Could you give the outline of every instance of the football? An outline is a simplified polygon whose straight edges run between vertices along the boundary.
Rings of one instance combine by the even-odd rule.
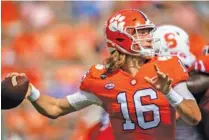
[[[28,89],[29,84],[29,80],[24,76],[14,76],[4,79],[1,83],[1,109],[10,109],[15,107],[19,105],[24,99]]]

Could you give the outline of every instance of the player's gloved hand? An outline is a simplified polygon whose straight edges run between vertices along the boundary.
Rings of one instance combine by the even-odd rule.
[[[166,74],[160,71],[156,64],[155,63],[154,68],[157,74],[157,77],[153,78],[145,77],[145,80],[153,87],[159,91],[166,95],[167,94],[169,93],[171,89],[171,85],[173,80],[170,78],[169,78],[168,74]]]

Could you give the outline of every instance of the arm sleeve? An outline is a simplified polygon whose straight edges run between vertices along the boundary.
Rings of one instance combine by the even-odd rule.
[[[174,91],[176,92],[180,95],[185,99],[187,100],[192,99],[190,100],[195,100],[194,96],[192,94],[188,89],[186,83],[187,82],[183,82],[179,83],[173,87]]]
[[[94,104],[101,106],[102,104],[101,100],[98,98],[92,93],[80,90],[80,91],[77,92],[73,94],[69,95],[66,97],[69,103],[73,106],[75,110],[79,110],[91,105]]]

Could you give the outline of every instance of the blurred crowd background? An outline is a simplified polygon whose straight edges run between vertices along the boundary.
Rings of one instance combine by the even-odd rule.
[[[186,30],[190,36],[191,50],[197,57],[200,54],[203,46],[209,42],[209,2],[157,2],[153,1],[147,2],[143,2],[137,1],[133,2],[125,1],[121,2],[109,1],[96,1],[86,2],[68,1],[62,2],[50,1],[46,2],[42,1],[33,2],[1,1],[1,78],[3,79],[8,72],[24,72],[35,86],[40,89],[42,94],[47,94],[59,98],[63,97],[71,93],[75,92],[78,88],[82,77],[91,65],[103,62],[108,55],[105,45],[105,40],[103,31],[105,22],[110,15],[116,11],[123,9],[133,8],[142,10],[156,25],[171,24],[179,26]],[[97,121],[102,110],[98,108],[92,107],[83,110],[54,120],[50,120],[40,115],[32,106],[28,101],[24,101],[20,106],[12,110],[6,111],[2,111],[2,139],[13,140],[59,140],[72,139],[78,135],[80,128],[89,127]]]

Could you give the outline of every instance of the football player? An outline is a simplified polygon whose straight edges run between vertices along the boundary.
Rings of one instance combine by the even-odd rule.
[[[164,25],[157,27],[153,35],[154,38],[160,38],[160,43],[155,43],[156,47],[160,47],[161,45],[161,54],[164,55],[168,55],[177,56],[186,67],[191,67],[194,63],[196,60],[196,56],[191,53],[190,50],[189,36],[182,28],[172,25]]]
[[[190,77],[188,81],[187,82],[187,86],[191,93],[192,92],[199,104],[199,101],[202,96],[207,90],[209,86],[209,77],[205,74],[208,70],[208,66],[209,62],[208,56],[204,55],[200,57],[196,58],[190,51],[189,41],[189,37],[187,33],[181,28],[173,25],[162,25],[157,28],[154,33],[154,37],[162,39],[161,40],[161,44],[155,44],[158,45],[163,45],[162,49],[163,55],[167,55],[178,56],[182,62],[188,69],[189,70],[195,69],[196,72],[190,72]],[[197,127],[187,125],[182,119],[179,119],[179,116],[177,112],[177,132],[176,130],[177,136],[176,140],[199,140],[204,139],[202,135],[197,128]],[[203,51],[206,52],[205,55],[207,51]],[[208,64],[206,62],[207,60]]]
[[[209,132],[208,134],[209,126],[209,87],[209,46],[207,45],[206,45],[202,52],[204,53],[200,56],[198,56],[198,58],[195,63],[194,63],[192,68],[193,70],[192,76],[189,84],[190,90],[195,93],[195,96],[198,100],[199,106],[202,113],[202,121],[200,125],[201,130],[204,130],[206,139],[209,139]]]
[[[156,48],[153,46],[153,42],[159,40],[152,37],[155,26],[143,12],[133,9],[118,11],[108,19],[105,25],[105,33],[107,41],[107,45],[111,54],[104,65],[96,65],[92,66],[83,78],[78,92],[67,96],[66,98],[58,99],[42,94],[31,83],[28,92],[27,97],[38,111],[42,114],[53,119],[84,108],[90,105],[95,104],[103,107],[109,114],[115,139],[120,140],[175,140],[175,113],[177,112],[185,122],[191,125],[197,125],[201,119],[201,114],[197,104],[193,98],[192,94],[188,90],[185,82],[188,78],[188,73],[177,57],[155,57],[155,55],[160,53],[160,48]],[[12,73],[7,76],[9,77],[15,75]]]

